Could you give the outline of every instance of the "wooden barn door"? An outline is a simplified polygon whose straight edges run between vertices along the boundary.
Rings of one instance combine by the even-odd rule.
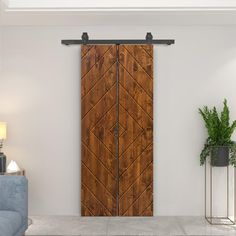
[[[81,198],[81,212],[82,216],[113,216],[117,215],[117,193],[116,168],[117,164],[116,157],[116,145],[114,133],[114,129],[116,122],[116,92],[117,84],[116,62],[117,58],[116,51],[116,46],[105,45],[103,46],[82,46],[81,89],[81,106],[82,120],[81,124],[82,134],[82,156],[81,183],[82,187]]]
[[[138,46],[132,45],[92,45],[82,46],[82,65],[81,69],[82,79],[81,85],[82,141],[82,170],[81,177],[82,181],[81,204],[81,212],[82,216],[149,216],[153,215],[153,189],[152,185],[153,181],[153,160],[152,135],[153,129],[152,125],[153,109],[152,101],[153,91],[153,67],[152,57],[153,51],[152,46],[142,45]]]
[[[153,216],[153,57],[153,49],[151,45],[119,45],[119,121],[122,134],[119,138],[119,216]]]

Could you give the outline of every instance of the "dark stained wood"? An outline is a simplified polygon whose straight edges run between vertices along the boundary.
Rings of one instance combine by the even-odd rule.
[[[147,53],[147,55],[148,53],[150,57],[153,58],[153,45],[141,45],[142,49],[146,51]]]
[[[119,138],[119,216],[153,216],[153,96],[153,61],[152,57],[153,51],[152,46],[148,45],[120,45],[119,50],[119,60],[120,64],[119,71],[119,101],[120,107],[119,122],[127,130]]]
[[[81,53],[82,60],[81,64],[81,117],[82,139],[82,166],[81,177],[82,181],[81,202],[81,212],[82,216],[151,216],[153,213],[153,49],[151,45],[119,45],[117,54],[117,45],[83,45]],[[118,136],[114,136],[117,122],[119,125]],[[116,59],[119,59],[119,71],[117,71]],[[119,72],[118,84],[116,75]],[[119,116],[117,121],[117,109],[119,112]],[[119,176],[117,176],[117,168],[119,168]],[[117,93],[118,86],[119,97]],[[118,140],[119,146],[116,146]]]
[[[136,122],[134,118],[130,115],[128,110],[126,110],[120,103],[119,108],[119,126],[124,127],[125,132],[119,137],[119,153],[120,155],[124,153],[125,151],[132,143],[143,131],[142,127]],[[121,93],[120,91],[120,95],[124,95]]]
[[[117,192],[116,169],[117,163],[115,155],[116,146],[115,145],[115,137],[110,130],[116,124],[116,68],[114,64],[116,60],[116,47],[108,45],[92,46],[84,46],[83,44],[81,55],[83,55],[81,69],[82,78],[81,79],[81,108],[82,148],[82,155],[81,178],[82,182],[81,211],[81,216],[113,216],[117,215]]]
[[[144,45],[124,45],[124,47],[126,50],[134,59],[139,65],[139,66],[143,68],[146,73],[152,78],[153,68],[153,59],[150,55],[150,49],[149,45],[148,47]],[[149,53],[148,54],[147,52],[149,49]]]
[[[93,87],[109,70],[111,66],[115,63],[116,59],[116,47],[114,46],[100,46],[105,49],[103,50],[98,50],[97,54],[92,54],[92,49],[89,50],[82,60],[81,70],[82,80],[81,94],[82,98],[90,91]],[[86,49],[82,49],[88,46],[81,46],[84,47],[80,50],[84,50]],[[96,49],[100,48],[101,47],[97,45]],[[94,57],[98,58],[100,59],[94,59]],[[90,60],[94,62],[91,63]]]
[[[81,51],[81,61],[83,58],[93,46],[94,45],[88,45],[90,46],[85,46],[87,47],[82,50]]]
[[[90,71],[93,66],[95,66],[95,67],[99,65],[99,61],[101,61],[101,62],[105,59],[106,53],[112,46],[108,45],[104,45],[98,46],[95,45],[91,46],[85,46],[86,49],[83,49],[82,55],[84,55],[81,62],[83,70],[81,72],[82,77]]]
[[[119,50],[119,59],[121,66],[125,67],[124,68],[136,82],[138,84],[142,87],[143,91],[146,92],[152,99],[153,91],[153,76],[150,76],[151,72],[150,70],[148,74],[143,68],[145,68],[145,66],[144,65],[140,66],[141,62],[139,62],[137,58],[135,58],[130,54],[126,48],[127,46],[120,45]],[[144,44],[142,48],[146,47]],[[147,53],[146,56],[149,56]]]
[[[152,97],[147,94],[143,89],[130,75],[125,69],[123,66],[121,66],[119,72],[120,70],[119,82],[122,87],[130,94],[131,94],[132,98],[136,101],[149,116],[152,116],[153,112],[153,102]]]
[[[99,101],[104,95],[107,92],[113,87],[115,87],[116,81],[116,67],[114,64],[101,78],[94,86],[83,98],[81,102],[82,108],[82,117],[84,117]]]

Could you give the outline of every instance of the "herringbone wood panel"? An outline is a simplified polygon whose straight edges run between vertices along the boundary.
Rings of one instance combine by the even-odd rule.
[[[153,50],[151,45],[119,45],[119,102],[120,108],[119,123],[127,125],[127,136],[122,135],[119,139],[119,216],[153,216],[153,60],[152,58]]]
[[[81,72],[82,76],[81,83],[81,97],[82,141],[82,165],[81,176],[82,182],[81,203],[81,212],[82,216],[112,216],[117,215],[117,189],[116,172],[115,141],[115,137],[110,133],[109,129],[115,125],[116,119],[116,64],[116,47],[108,45],[98,46],[89,46],[82,46],[82,63]]]
[[[81,113],[82,125],[82,195],[81,212],[83,216],[112,216],[116,215],[133,216],[147,216],[152,215],[153,209],[153,152],[152,135],[153,129],[152,125],[153,109],[152,101],[153,91],[153,61],[152,57],[153,51],[152,46],[142,45],[122,45],[118,46],[112,45],[95,46],[90,45],[86,46],[82,46],[82,76],[81,89],[82,109]],[[115,135],[116,127],[119,127],[118,136]],[[117,71],[119,76],[117,84]],[[117,110],[119,115],[117,121]],[[116,146],[118,138],[118,146]]]

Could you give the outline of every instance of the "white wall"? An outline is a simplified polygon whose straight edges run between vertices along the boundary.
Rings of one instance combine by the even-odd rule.
[[[80,60],[79,46],[70,47],[62,46],[59,40],[70,38],[80,38],[83,31],[88,31],[91,38],[142,38],[147,31],[151,31],[155,37],[164,38],[176,38],[176,44],[172,46],[160,46],[155,48],[155,126],[154,145],[155,170],[154,182],[155,215],[204,215],[204,170],[199,165],[199,156],[206,134],[201,120],[198,113],[198,108],[206,104],[215,104],[221,106],[223,98],[227,97],[232,111],[232,116],[236,118],[236,27],[160,27],[119,27],[3,27],[3,48],[0,53],[3,57],[2,72],[0,76],[0,120],[8,121],[9,129],[9,134],[4,150],[9,159],[15,159],[26,171],[29,182],[29,204],[30,214],[45,214],[50,215],[79,214],[80,204],[80,130],[79,126],[80,114]]]
[[[1,74],[2,64],[2,60],[3,54],[1,53],[2,51],[2,29],[0,25],[0,76]]]

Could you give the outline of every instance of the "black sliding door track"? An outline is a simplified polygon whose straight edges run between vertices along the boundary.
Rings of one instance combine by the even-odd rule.
[[[153,37],[151,33],[147,33],[146,37],[147,38],[143,40],[141,39],[117,39],[119,40],[110,39],[102,40],[104,39],[94,40],[90,40],[88,34],[89,33],[84,32],[81,40],[72,39],[70,40],[61,40],[61,43],[64,45],[74,45],[99,44],[117,44],[115,45],[124,44],[155,44],[170,45],[175,43],[175,40],[171,39],[153,39]]]

